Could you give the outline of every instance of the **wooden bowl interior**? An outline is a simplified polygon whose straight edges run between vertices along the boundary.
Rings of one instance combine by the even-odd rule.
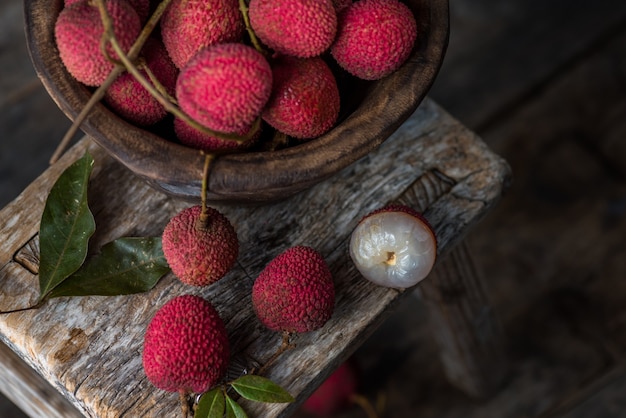
[[[233,202],[261,202],[282,199],[320,182],[375,149],[413,113],[430,88],[442,63],[448,41],[449,27],[448,0],[407,0],[406,3],[414,12],[418,25],[418,39],[411,56],[401,68],[390,76],[374,82],[359,81],[338,72],[339,83],[342,94],[342,107],[339,123],[329,132],[313,140],[277,151],[249,152],[219,156],[212,165],[208,185],[208,197],[210,201]],[[82,130],[134,173],[147,181],[154,187],[174,196],[187,199],[197,199],[200,195],[204,156],[198,151],[165,138],[162,131],[149,130],[136,127],[115,115],[105,106],[99,103],[81,125]],[[91,92],[67,73],[60,59],[54,38],[55,20],[63,5],[63,0],[24,0],[27,43],[35,70],[50,95],[65,114],[73,121],[89,99]],[[349,84],[343,83],[345,77]]]

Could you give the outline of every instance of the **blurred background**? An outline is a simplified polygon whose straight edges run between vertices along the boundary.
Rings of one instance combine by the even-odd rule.
[[[532,417],[599,418],[626,417],[626,3],[622,0],[450,0],[451,36],[445,62],[429,96],[461,122],[481,136],[490,147],[509,161],[515,178],[512,187],[492,213],[468,234],[467,241],[503,330],[511,370],[500,386],[486,399],[473,399],[447,382],[438,359],[438,350],[428,327],[429,319],[418,292],[406,301],[353,356],[361,371],[360,390],[368,399],[385,399],[385,417],[495,417]],[[33,70],[25,43],[21,0],[2,0],[0,7],[0,207],[4,207],[47,167],[48,160],[70,123],[46,93]],[[0,400],[0,417],[20,417],[19,413],[7,400]],[[364,413],[356,406],[338,416],[363,417]]]

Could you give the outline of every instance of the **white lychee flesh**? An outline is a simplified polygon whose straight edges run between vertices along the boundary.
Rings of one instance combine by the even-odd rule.
[[[356,267],[365,278],[379,285],[394,288],[405,288],[413,286],[425,278],[432,270],[436,257],[436,239],[430,227],[420,219],[403,212],[381,212],[367,217],[360,222],[352,233],[350,243],[350,255]]]

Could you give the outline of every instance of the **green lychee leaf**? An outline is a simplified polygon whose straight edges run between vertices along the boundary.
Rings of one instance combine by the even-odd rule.
[[[225,398],[221,387],[217,387],[202,395],[199,401],[194,414],[194,418],[223,418],[225,407]]]
[[[169,272],[169,267],[163,254],[160,237],[123,237],[115,240],[103,246],[100,253],[88,258],[81,268],[49,292],[49,298],[64,296],[81,296],[92,295],[111,296],[124,295],[145,292],[153,288],[162,276]]]
[[[247,414],[241,406],[233,399],[230,396],[226,395],[226,418],[248,418]]]
[[[86,257],[89,239],[95,231],[95,221],[87,203],[87,188],[94,161],[91,155],[87,151],[83,156],[64,170],[52,187],[47,198],[41,219],[39,232],[40,252],[39,278],[40,292],[40,301],[44,300],[51,291],[81,267]]]
[[[249,400],[268,403],[289,403],[294,401],[294,398],[284,389],[277,384],[266,378],[255,375],[245,375],[240,377],[231,383],[232,388],[243,397]]]

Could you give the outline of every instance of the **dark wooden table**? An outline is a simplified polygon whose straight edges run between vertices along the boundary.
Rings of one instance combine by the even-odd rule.
[[[265,375],[289,390],[299,401],[293,404],[245,404],[252,416],[286,416],[375,330],[397,303],[411,293],[376,286],[362,279],[351,263],[346,246],[352,230],[362,215],[387,203],[400,202],[421,210],[433,225],[440,245],[438,265],[454,266],[423,281],[417,288],[425,295],[436,322],[435,335],[442,344],[442,357],[451,380],[469,393],[480,394],[499,373],[497,324],[484,317],[479,325],[474,316],[489,311],[478,277],[463,266],[470,266],[459,243],[471,226],[484,217],[500,198],[510,179],[509,166],[476,136],[428,98],[411,117],[379,149],[323,183],[283,201],[254,207],[217,206],[236,227],[241,245],[238,266],[222,280],[206,289],[189,288],[167,274],[152,291],[134,296],[61,298],[50,302],[39,309],[0,316],[0,339],[56,389],[64,401],[22,383],[29,380],[23,367],[4,366],[0,376],[24,392],[22,407],[44,416],[69,416],[57,406],[68,400],[83,415],[97,417],[144,416],[171,416],[179,412],[177,395],[154,389],[144,376],[141,364],[142,339],[145,327],[156,310],[171,297],[188,292],[210,298],[226,322],[236,360],[264,363],[280,343],[280,336],[261,327],[251,308],[249,296],[253,280],[270,259],[292,245],[309,245],[319,250],[330,264],[337,290],[336,310],[331,321],[318,331],[297,336],[295,349],[285,352]],[[97,162],[90,182],[89,205],[96,218],[97,231],[91,243],[92,248],[122,236],[158,236],[171,215],[192,203],[173,199],[153,189],[127,171],[86,137],[24,190],[22,194],[0,212],[0,310],[33,304],[38,294],[38,230],[41,213],[49,189],[63,169],[88,149]],[[452,286],[468,292],[452,306],[444,298]]]

